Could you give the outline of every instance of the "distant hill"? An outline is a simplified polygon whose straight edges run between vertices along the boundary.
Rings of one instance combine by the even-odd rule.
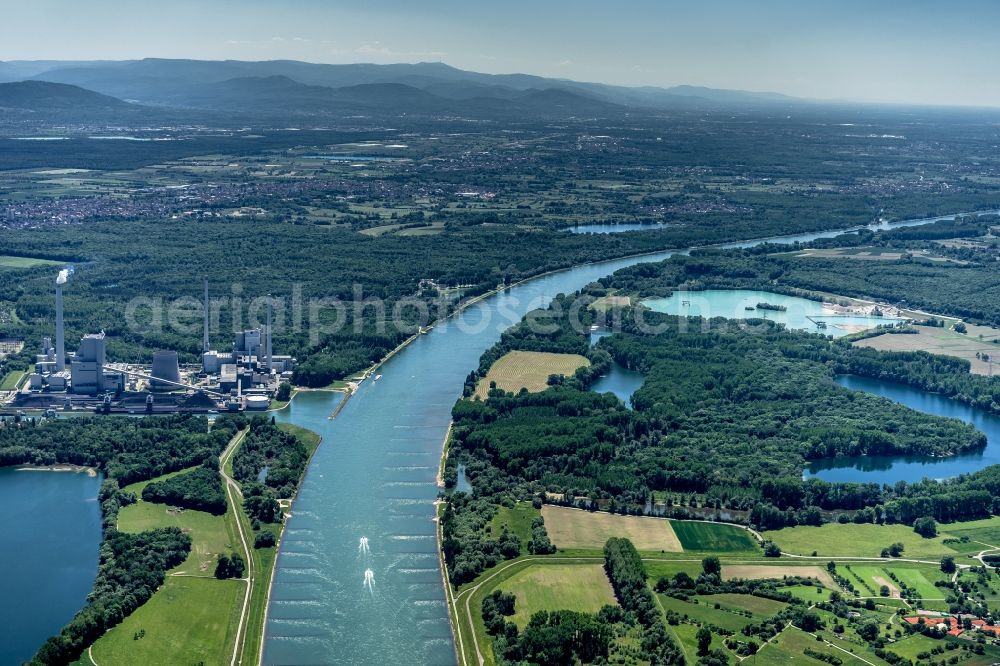
[[[0,110],[35,111],[73,110],[79,112],[108,111],[123,111],[132,106],[116,98],[71,85],[38,81],[21,81],[23,82],[0,83]]]
[[[239,100],[262,94],[258,101],[266,107],[276,104],[275,99],[282,94],[290,95],[286,103],[306,102],[299,112],[331,112],[333,108],[367,107],[379,98],[393,106],[386,111],[418,111],[438,112],[443,109],[442,99],[470,103],[453,108],[457,113],[480,112],[492,108],[485,100],[507,101],[492,107],[497,113],[537,110],[543,113],[615,113],[623,107],[634,109],[708,109],[801,104],[805,101],[777,94],[714,89],[694,86],[634,88],[518,74],[494,75],[461,70],[442,63],[329,65],[282,60],[257,62],[145,59],[141,60],[76,62],[36,61],[0,62],[0,81],[30,79],[74,85],[117,98],[148,105],[228,109]],[[397,88],[350,89],[376,85],[406,86]],[[421,96],[413,90],[425,92],[431,97]]]

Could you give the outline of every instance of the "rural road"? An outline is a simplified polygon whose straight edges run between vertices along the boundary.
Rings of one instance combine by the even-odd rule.
[[[248,431],[244,430],[233,437],[219,459],[219,471],[225,483],[227,499],[234,516],[242,547],[247,568],[247,576],[244,580],[247,584],[236,635],[230,666],[234,666],[238,663],[242,663],[242,659],[244,648],[243,642],[246,638],[246,629],[247,615],[254,582],[254,565],[253,555],[250,550],[240,514],[240,501],[242,494],[238,483],[228,475],[225,469],[226,465],[232,457],[236,449],[246,436]]]

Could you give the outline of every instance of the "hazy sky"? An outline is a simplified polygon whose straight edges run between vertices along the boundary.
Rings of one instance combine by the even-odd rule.
[[[442,61],[461,68],[493,73],[519,72],[628,85],[691,84],[785,93],[809,97],[1000,106],[1000,3],[991,0],[913,1],[807,0],[601,0],[0,0],[0,59],[126,59],[148,57],[267,60],[294,59],[329,63]]]

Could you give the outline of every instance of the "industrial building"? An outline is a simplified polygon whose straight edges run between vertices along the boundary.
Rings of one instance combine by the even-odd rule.
[[[14,398],[18,406],[43,408],[92,408],[99,412],[154,413],[175,411],[266,410],[281,381],[289,380],[296,361],[291,356],[273,355],[271,329],[272,310],[268,306],[267,325],[241,331],[234,336],[231,351],[222,352],[210,350],[208,286],[206,281],[202,364],[198,367],[182,368],[176,351],[156,351],[149,366],[109,364],[106,355],[106,336],[104,332],[83,335],[76,353],[66,356],[63,314],[63,289],[72,273],[72,269],[63,269],[56,278],[55,311],[55,345],[50,338],[45,338],[35,359],[35,371],[30,375],[25,389]]]

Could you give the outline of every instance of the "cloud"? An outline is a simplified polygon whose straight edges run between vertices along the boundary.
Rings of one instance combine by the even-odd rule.
[[[415,59],[428,60],[443,60],[448,54],[441,51],[398,51],[383,45],[379,42],[370,42],[362,45],[355,49],[356,54],[367,57],[386,59],[407,60]]]
[[[571,67],[575,65],[574,61],[569,59],[565,59],[555,64],[557,68],[567,68]]]

